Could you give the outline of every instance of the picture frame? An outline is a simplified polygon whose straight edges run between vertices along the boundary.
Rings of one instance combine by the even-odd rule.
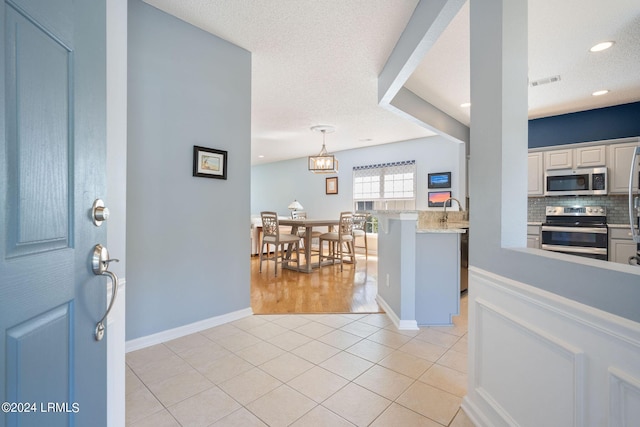
[[[428,188],[451,188],[451,172],[439,172],[437,173],[428,173]]]
[[[452,191],[437,191],[435,192],[428,192],[428,207],[444,207],[444,202],[452,196]],[[451,207],[451,201],[447,201],[447,207]]]
[[[327,195],[331,195],[338,194],[338,177],[327,177],[325,180],[325,187],[326,193]]]
[[[198,146],[193,146],[193,176],[227,180],[227,151],[204,147]]]

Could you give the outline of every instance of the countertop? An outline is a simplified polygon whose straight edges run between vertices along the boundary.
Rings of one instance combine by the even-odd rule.
[[[608,224],[606,225],[610,228],[617,228],[626,229],[630,228],[630,226],[627,222],[626,224]],[[637,228],[637,227],[638,226],[634,227]]]
[[[469,226],[468,221],[457,221],[455,222],[449,222],[445,223],[435,222],[431,222],[424,224],[415,231],[418,233],[455,233],[462,234],[467,233]]]

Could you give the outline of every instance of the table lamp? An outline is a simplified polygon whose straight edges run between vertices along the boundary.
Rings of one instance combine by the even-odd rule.
[[[295,200],[289,204],[288,209],[294,212],[298,210],[302,210],[304,209],[302,205],[296,200]]]

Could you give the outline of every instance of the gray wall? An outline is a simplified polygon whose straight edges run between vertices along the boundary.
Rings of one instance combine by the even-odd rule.
[[[133,339],[249,307],[250,303],[249,235],[248,230],[250,180],[251,56],[248,52],[136,0],[131,0],[129,5],[127,211],[127,340]],[[192,148],[195,144],[228,151],[228,180],[192,177]]]
[[[416,160],[417,176],[417,209],[427,209],[427,174],[434,172],[452,171],[452,194],[464,203],[465,191],[465,146],[438,136],[424,138],[358,149],[333,152],[339,162],[339,173],[328,175],[314,174],[308,171],[307,157],[251,167],[251,213],[258,215],[261,211],[268,210],[276,211],[282,215],[289,215],[287,207],[295,198],[300,202],[311,217],[334,217],[341,211],[353,210],[352,191],[352,167],[357,166],[407,160]],[[325,195],[325,177],[339,176],[338,195]],[[318,152],[322,141],[318,139]],[[318,153],[313,151],[309,155]]]
[[[471,42],[471,98],[472,106],[470,178],[470,190],[474,212],[470,216],[470,247],[469,260],[471,268],[478,268],[509,278],[634,321],[640,321],[638,304],[640,300],[639,271],[636,267],[537,250],[526,250],[527,180],[526,158],[527,154],[527,6],[524,0],[512,1],[496,1],[485,4],[470,2]],[[474,284],[468,285],[472,292]]]

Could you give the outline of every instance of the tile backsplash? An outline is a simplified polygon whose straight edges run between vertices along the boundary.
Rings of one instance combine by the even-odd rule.
[[[533,222],[545,222],[545,210],[546,206],[601,206],[606,208],[607,214],[607,222],[610,224],[627,224],[629,220],[628,213],[628,196],[623,195],[608,196],[588,196],[544,197],[528,197],[528,221]]]

